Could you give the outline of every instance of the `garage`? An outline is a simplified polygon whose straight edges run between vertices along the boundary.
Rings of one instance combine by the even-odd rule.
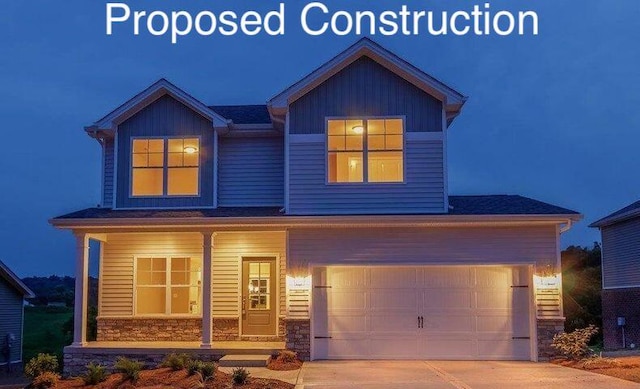
[[[532,300],[531,272],[529,266],[393,266],[331,266],[314,268],[312,310],[312,359],[439,359],[462,360],[532,360]]]

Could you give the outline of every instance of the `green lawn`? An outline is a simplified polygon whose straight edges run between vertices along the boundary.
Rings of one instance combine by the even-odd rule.
[[[63,326],[73,315],[73,309],[64,307],[25,307],[24,328],[23,353],[23,360],[25,364],[33,357],[39,353],[50,353],[58,356],[60,362],[62,362],[62,355],[63,347],[68,344],[68,340],[63,332]]]

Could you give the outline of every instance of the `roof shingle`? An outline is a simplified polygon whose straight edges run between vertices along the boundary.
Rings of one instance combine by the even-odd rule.
[[[231,120],[237,124],[271,124],[271,119],[266,105],[217,105],[215,106],[209,106],[213,111],[227,119]]]

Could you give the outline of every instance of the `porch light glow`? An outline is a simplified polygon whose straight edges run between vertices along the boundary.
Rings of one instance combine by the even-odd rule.
[[[184,152],[188,154],[193,154],[197,152],[197,148],[193,146],[188,146],[184,147]]]
[[[311,288],[311,275],[303,276],[295,276],[287,275],[286,279],[287,281],[287,286],[289,290],[307,290]]]
[[[364,131],[364,127],[361,125],[357,125],[352,127],[352,131],[356,134],[363,134]]]

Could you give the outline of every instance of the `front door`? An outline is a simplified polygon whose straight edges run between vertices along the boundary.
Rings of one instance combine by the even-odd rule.
[[[242,335],[276,335],[277,322],[276,311],[276,262],[275,258],[243,258],[242,313]]]

